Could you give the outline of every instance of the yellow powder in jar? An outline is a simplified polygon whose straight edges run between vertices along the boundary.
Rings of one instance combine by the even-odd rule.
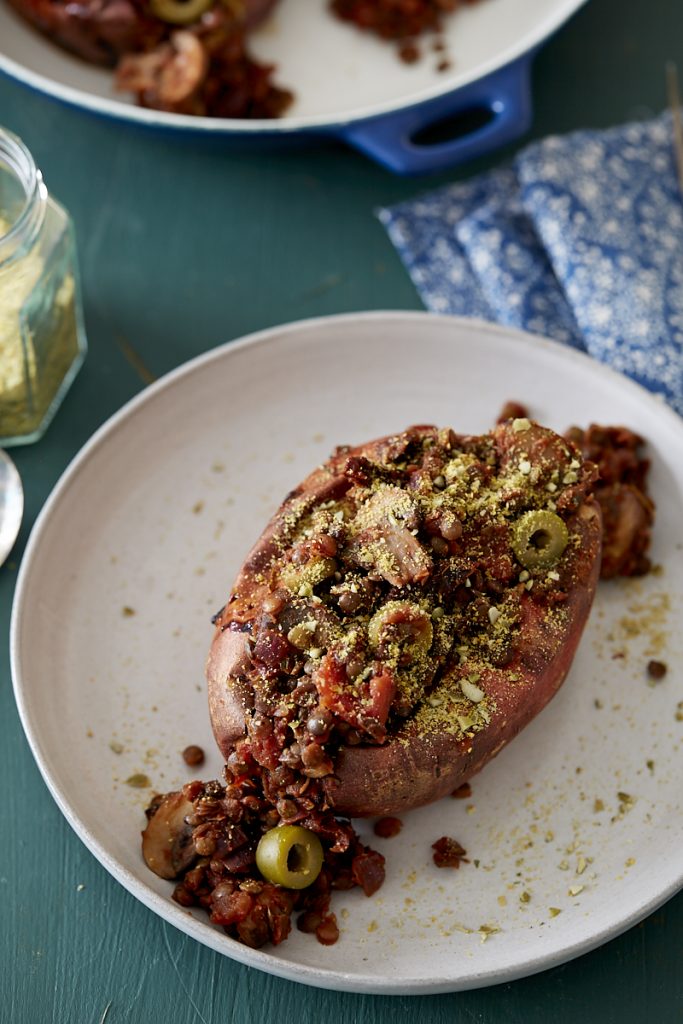
[[[24,256],[0,269],[0,439],[27,436],[39,429],[54,398],[79,349],[75,304],[75,283],[72,272],[67,272],[59,284],[50,303],[29,321],[23,314],[36,288],[40,288],[45,269],[45,260],[38,245]],[[11,225],[0,213],[0,238],[9,232]]]
[[[0,269],[0,402],[2,406],[2,420],[5,421],[5,403],[23,402],[26,397],[26,379],[32,377],[35,372],[35,355],[31,339],[22,338],[20,319],[21,308],[37,283],[43,270],[43,259],[33,251],[8,267]],[[0,215],[0,238],[10,232],[11,224]]]

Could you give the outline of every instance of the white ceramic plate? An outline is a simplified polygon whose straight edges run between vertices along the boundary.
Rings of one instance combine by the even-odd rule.
[[[576,957],[629,927],[677,891],[683,883],[683,723],[675,718],[682,698],[683,588],[683,424],[635,384],[558,345],[487,324],[417,313],[379,313],[315,320],[270,330],[204,355],[145,391],[104,426],[75,459],[49,499],[34,529],[21,569],[13,615],[11,649],[17,703],[35,758],[60,808],[89,849],[121,883],[162,918],[219,952],[279,976],[324,987],[371,992],[413,993],[463,989],[513,979]],[[144,772],[156,791],[178,787],[190,774],[179,754],[188,743],[200,743],[209,754],[203,778],[219,775],[222,763],[213,751],[203,684],[203,663],[211,637],[210,615],[224,603],[234,572],[281,497],[338,443],[354,443],[419,422],[451,424],[461,431],[487,430],[505,399],[527,402],[534,416],[556,428],[594,420],[631,425],[650,439],[658,517],[653,557],[666,569],[639,582],[603,585],[570,677],[553,703],[472,783],[472,799],[448,800],[405,816],[401,836],[373,842],[387,857],[387,883],[373,899],[353,891],[334,899],[342,936],[331,949],[298,932],[277,949],[250,951],[171,901],[172,886],[146,871],[138,848],[148,790],[132,789],[124,780]],[[430,844],[445,833],[459,839],[473,860],[458,871],[437,869],[431,861]],[[669,663],[668,675],[649,687],[644,667],[651,656]]]
[[[113,90],[112,72],[92,67],[60,50],[30,27],[4,1],[0,0],[0,70],[36,89],[86,109],[147,124],[213,132],[259,133],[267,130],[274,133],[343,124],[353,120],[389,113],[458,89],[498,69],[539,45],[583,4],[586,0],[488,0],[463,10],[447,22],[446,42],[453,67],[448,73],[438,73],[433,53],[411,67],[398,60],[394,48],[333,18],[327,11],[327,0],[283,0],[273,17],[253,37],[252,48],[259,58],[277,64],[279,81],[294,91],[297,99],[287,116],[277,121],[242,121],[191,117],[136,108]]]

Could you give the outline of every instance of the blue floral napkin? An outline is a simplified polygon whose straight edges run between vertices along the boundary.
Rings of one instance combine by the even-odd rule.
[[[623,372],[667,400],[679,413],[683,413],[683,204],[676,174],[670,113],[653,120],[600,131],[583,131],[560,137],[550,137],[523,150],[512,165],[378,212],[427,307],[432,311],[484,318],[545,335],[581,350]]]

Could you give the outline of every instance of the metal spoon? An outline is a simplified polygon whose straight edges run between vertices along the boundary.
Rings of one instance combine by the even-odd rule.
[[[4,563],[14,544],[19,531],[23,514],[24,502],[23,488],[19,474],[13,462],[7,454],[0,448],[0,566]]]

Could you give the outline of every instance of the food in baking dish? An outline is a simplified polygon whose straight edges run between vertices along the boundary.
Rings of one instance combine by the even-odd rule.
[[[282,115],[293,100],[291,91],[273,82],[274,67],[260,63],[251,56],[248,45],[249,35],[277,6],[277,0],[8,0],[17,11],[51,39],[91,63],[115,66],[116,89],[132,93],[141,106],[177,113],[228,118],[273,118]],[[477,0],[331,0],[330,9],[335,15],[360,29],[398,42],[400,57],[409,62],[419,55],[414,40],[425,31],[438,32],[443,19],[459,7]],[[443,54],[437,66],[442,70],[449,64]]]

